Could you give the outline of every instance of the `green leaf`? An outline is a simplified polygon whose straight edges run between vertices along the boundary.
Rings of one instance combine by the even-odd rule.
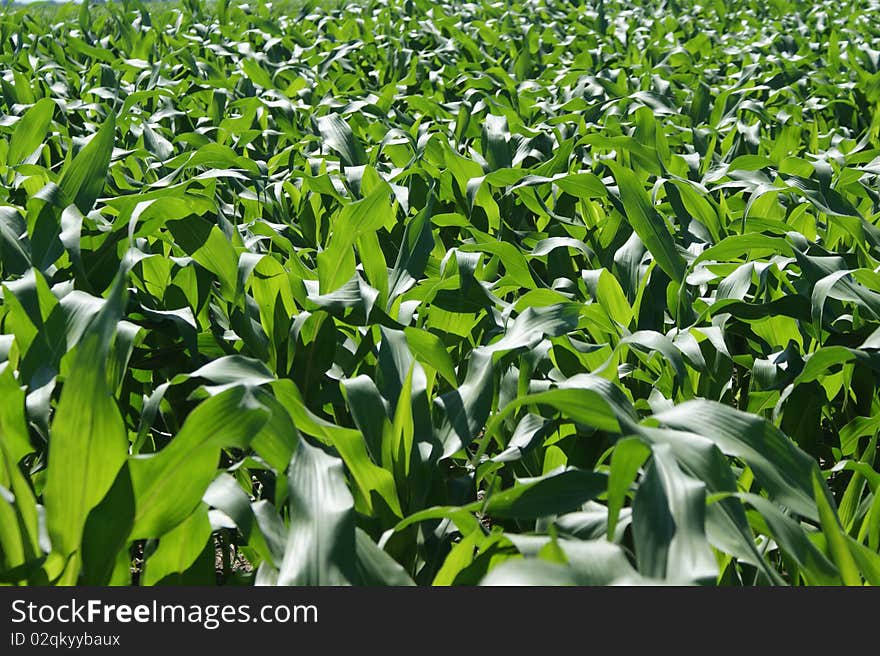
[[[178,433],[167,446],[155,454],[133,456],[128,460],[136,502],[136,512],[131,537],[135,539],[159,537],[174,528],[194,511],[212,480],[219,461],[220,449],[228,447],[246,448],[268,419],[268,412],[245,388],[235,387],[203,402],[189,415]]]
[[[392,302],[423,275],[434,243],[431,231],[432,226],[431,217],[435,197],[431,195],[425,208],[412,219],[406,223],[400,249],[394,265],[389,275],[388,284],[389,291],[388,296],[389,309]]]
[[[479,584],[485,586],[587,586],[630,585],[642,582],[641,578],[629,564],[626,556],[620,548],[605,541],[580,541],[560,540],[559,544],[568,559],[568,564],[560,564],[534,558],[516,559],[508,560],[493,568]]]
[[[115,115],[111,113],[92,139],[64,168],[58,184],[64,196],[84,214],[90,212],[96,200],[103,190],[115,140]]]
[[[84,585],[108,585],[113,575],[118,555],[125,552],[135,515],[135,501],[129,468],[125,464],[120,470],[112,486],[103,499],[89,514],[85,526],[82,548],[82,572],[80,583]]]
[[[406,340],[415,358],[424,365],[433,368],[448,382],[452,385],[457,385],[456,373],[453,361],[440,339],[433,333],[415,328],[404,328]]]
[[[818,470],[813,473],[812,483],[821,524],[831,558],[839,571],[844,584],[850,586],[862,586],[862,579],[860,573],[849,547],[847,536],[843,530],[831,497],[823,480]]]
[[[367,159],[363,147],[354,135],[350,127],[339,114],[331,113],[317,119],[318,128],[322,138],[327,145],[338,153],[344,166],[357,166],[367,164]]]
[[[492,375],[493,371],[491,355],[475,352],[470,361],[465,379],[460,387],[439,397],[435,402],[443,411],[442,422],[436,432],[436,438],[443,447],[442,457],[448,457],[467,446],[486,425],[486,421],[489,416],[493,394]]]
[[[686,266],[684,260],[676,249],[675,242],[664,221],[651,204],[638,178],[635,173],[613,162],[606,162],[614,175],[620,190],[620,196],[626,212],[626,218],[662,270],[674,281],[682,281]]]
[[[0,393],[4,400],[0,407],[0,575],[11,582],[17,582],[15,575],[10,577],[9,573],[21,567],[28,569],[28,564],[39,562],[43,554],[39,544],[39,525],[37,501],[29,484],[18,465],[22,458],[34,449],[29,444],[25,413],[25,396],[13,377],[11,368],[7,367],[0,372]]]
[[[576,327],[579,317],[580,308],[574,304],[558,304],[539,308],[529,306],[516,318],[506,331],[502,339],[479,350],[484,353],[494,353],[527,347],[533,347],[546,336],[551,337],[558,337],[571,331]]]
[[[214,575],[214,551],[211,525],[208,518],[208,508],[203,503],[195,512],[173,529],[161,537],[158,548],[146,560],[141,584],[148,586],[157,585],[191,585],[195,583],[207,584]],[[206,548],[211,556],[206,567],[202,566],[202,576],[187,576],[187,572],[197,561]]]
[[[368,534],[358,528],[356,534],[357,569],[359,574],[359,585],[392,586],[415,586],[414,582],[401,565],[396,562],[393,558],[375,544]]]
[[[490,495],[482,508],[482,512],[491,517],[503,518],[530,519],[571,512],[580,508],[583,503],[596,497],[606,489],[607,479],[605,475],[595,472],[571,469],[566,471],[556,472],[540,477],[519,480],[514,487]]]
[[[815,462],[778,429],[763,418],[741,412],[719,404],[695,399],[653,416],[656,420],[670,427],[699,434],[713,441],[725,454],[743,459],[753,471],[759,484],[770,493],[772,498],[810,519],[818,519],[813,493],[812,475],[816,467]]]
[[[704,484],[684,473],[676,462],[669,445],[653,445],[652,450],[653,458],[633,500],[633,531],[639,572],[652,577],[680,582],[714,582],[718,567],[705,533],[705,510],[706,500]]]
[[[837,585],[840,580],[838,570],[813,543],[804,527],[764,497],[752,494],[741,494],[740,497],[758,510],[764,519],[772,537],[788,554],[794,558],[809,582],[822,585]]]
[[[51,539],[53,552],[65,557],[79,550],[87,515],[107,494],[127,457],[128,443],[125,425],[107,382],[106,363],[114,330],[123,306],[123,276],[118,276],[108,301],[94,320],[79,346],[52,423],[49,447],[49,464],[44,495],[47,527]],[[73,562],[66,571],[64,581],[75,584],[78,566]]]
[[[321,294],[327,294],[336,290],[349,280],[355,274],[355,261],[352,246],[362,235],[374,232],[383,226],[391,212],[387,189],[381,186],[365,198],[345,206],[332,222],[332,232],[327,248],[319,253],[318,261],[319,286]]]
[[[279,569],[278,585],[346,585],[356,580],[356,542],[353,498],[345,482],[342,462],[301,440],[288,470],[290,528],[283,561]]]
[[[609,540],[613,540],[619,516],[627,494],[635,480],[640,469],[652,451],[636,438],[625,438],[617,442],[612,455],[610,472],[608,482],[608,523],[607,534]]]
[[[21,216],[15,209],[8,207],[0,207],[0,260],[3,270],[14,275],[23,275],[30,267],[31,261],[30,250],[27,235],[27,227]]]
[[[508,404],[499,412],[492,416],[485,430],[486,439],[493,437],[506,418],[520,408],[527,405],[535,406],[542,405],[552,407],[560,413],[563,419],[613,433],[620,433],[622,424],[627,426],[631,421],[631,410],[610,392],[609,388],[614,389],[608,382],[595,376],[583,374],[566,381],[566,387],[535,393],[520,397]]]
[[[319,439],[336,449],[351,473],[364,499],[366,507],[371,511],[374,507],[373,493],[383,500],[389,510],[399,518],[403,515],[391,472],[377,466],[370,460],[364,436],[358,431],[338,426],[316,416],[307,409],[296,386],[290,380],[282,380],[272,385],[276,397],[289,413],[294,423],[301,432]]]
[[[7,155],[7,165],[14,166],[22,163],[42,144],[47,135],[53,116],[55,108],[55,102],[49,98],[43,98],[31,107],[18,121],[9,143],[9,149]]]

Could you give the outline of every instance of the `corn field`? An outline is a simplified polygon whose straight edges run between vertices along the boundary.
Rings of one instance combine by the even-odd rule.
[[[23,585],[863,585],[880,583],[880,395],[880,3],[872,1],[722,0],[504,0],[359,0],[347,3],[124,2],[11,6],[0,17],[0,582]]]

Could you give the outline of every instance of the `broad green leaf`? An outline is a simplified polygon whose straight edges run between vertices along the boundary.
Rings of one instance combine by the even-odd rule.
[[[354,501],[345,481],[342,462],[301,440],[288,470],[288,482],[290,493],[290,528],[283,561],[279,569],[278,585],[345,585],[354,581],[356,576],[356,542],[354,510]]]
[[[42,144],[47,135],[53,116],[55,108],[55,102],[49,98],[43,98],[31,107],[18,121],[9,143],[9,149],[7,155],[7,165],[13,166],[22,163]]]
[[[674,240],[668,229],[664,220],[652,206],[636,174],[612,162],[608,162],[620,189],[620,196],[626,212],[626,218],[662,270],[674,281],[683,280],[685,269],[685,261],[676,249]]]
[[[331,148],[337,152],[341,159],[342,164],[346,166],[357,166],[366,164],[366,155],[361,144],[354,135],[350,127],[339,114],[331,113],[317,119],[318,128],[325,143]]]
[[[753,506],[761,513],[774,540],[789,554],[794,558],[810,582],[826,585],[838,584],[840,580],[837,569],[813,543],[804,527],[787,515],[774,504],[765,498],[754,494],[742,494],[741,498]]]
[[[389,510],[398,517],[403,516],[392,475],[387,471],[375,465],[370,459],[363,435],[357,431],[335,425],[314,415],[304,405],[300,393],[290,381],[279,381],[272,386],[276,397],[286,409],[294,423],[301,432],[317,438],[336,449],[350,471],[362,494],[367,508],[373,509],[373,493],[382,499]]]
[[[351,278],[355,271],[355,263],[353,245],[361,236],[378,230],[386,221],[391,211],[387,190],[380,186],[365,198],[345,206],[332,222],[332,232],[328,245],[318,256],[319,287],[322,294],[327,294],[336,290]]]
[[[612,454],[611,467],[608,482],[608,525],[607,533],[609,540],[613,540],[618,519],[627,493],[634,482],[640,469],[650,454],[650,449],[635,438],[626,438],[618,441]]]
[[[713,582],[719,570],[705,533],[705,486],[699,481],[685,474],[677,464],[668,445],[653,445],[652,450],[653,458],[633,500],[633,532],[639,569],[640,573],[656,578],[680,582]]]
[[[356,529],[356,542],[357,562],[356,566],[359,573],[359,585],[390,586],[415,586],[414,582],[401,565],[375,544],[371,538],[362,529]]]
[[[157,549],[146,561],[142,580],[144,585],[185,585],[189,583],[187,573],[207,548],[211,557],[202,573],[210,578],[214,573],[214,552],[211,527],[206,506],[202,504],[195,512],[173,529],[162,536]],[[196,576],[194,581],[203,584],[207,582],[203,577]]]
[[[723,453],[743,459],[753,471],[758,482],[770,493],[772,498],[811,519],[819,519],[812,493],[813,485],[811,481],[816,464],[778,429],[764,419],[717,404],[706,401],[690,401],[655,416],[658,421],[673,428],[697,433],[715,442]]]
[[[246,448],[268,419],[268,412],[245,388],[236,387],[200,403],[168,445],[156,454],[133,456],[128,460],[136,503],[136,512],[132,535],[134,539],[159,537],[176,526],[194,511],[212,480],[219,461],[220,449],[229,447]]]
[[[495,567],[479,584],[486,586],[545,586],[550,585],[581,586],[630,585],[642,583],[641,579],[631,566],[622,550],[616,546],[604,541],[579,541],[561,540],[559,544],[568,560],[568,564],[559,564],[533,558],[511,559]]]
[[[64,196],[84,214],[88,213],[103,190],[114,144],[116,124],[114,114],[110,113],[108,117],[94,137],[64,168],[59,182],[59,186]]]
[[[101,501],[112,485],[127,456],[128,442],[125,425],[107,383],[106,362],[114,330],[123,306],[123,276],[118,276],[109,300],[97,315],[80,345],[52,422],[45,493],[46,521],[54,552],[65,557],[79,550],[86,518],[91,510]],[[75,583],[78,567],[74,561],[65,573],[65,582]]]
[[[850,586],[862,586],[862,579],[857,565],[850,550],[846,535],[841,524],[826,487],[818,471],[813,474],[813,487],[823,533],[826,540],[830,557],[839,571],[844,584]]]
[[[492,494],[482,506],[482,510],[486,515],[494,517],[526,519],[542,517],[574,511],[587,501],[594,498],[606,488],[607,480],[605,475],[594,472],[571,469],[563,472],[558,472],[532,479],[521,479],[511,488]]]
[[[11,369],[7,367],[0,374],[0,393],[5,401],[0,406],[0,489],[0,556],[0,576],[7,577],[8,572],[39,560],[42,555],[39,543],[39,534],[37,501],[29,484],[18,465],[24,456],[31,452],[25,420],[25,395],[13,378]]]

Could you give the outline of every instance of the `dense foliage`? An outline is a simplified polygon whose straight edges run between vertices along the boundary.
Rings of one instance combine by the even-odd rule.
[[[880,138],[880,28],[877,4],[754,0],[635,2],[376,0],[338,9],[187,1],[180,5],[33,6],[0,13],[0,579],[20,583],[430,584],[535,583],[863,584],[880,582],[880,476],[874,467],[880,423]]]

